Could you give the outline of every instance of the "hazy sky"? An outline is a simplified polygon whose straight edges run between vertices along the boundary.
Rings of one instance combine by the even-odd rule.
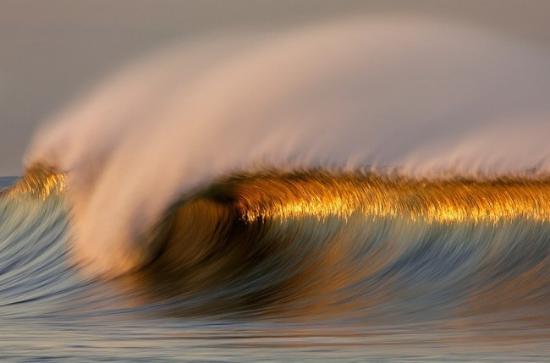
[[[164,0],[50,0],[38,1],[16,0],[0,0],[0,176],[20,174],[22,156],[36,126],[57,110],[62,108],[88,87],[134,58],[175,42],[180,42],[210,34],[236,29],[252,32],[262,29],[280,28],[323,19],[336,18],[351,14],[420,14],[486,27],[495,32],[516,37],[522,41],[550,48],[550,27],[548,20],[550,1],[522,0],[514,1],[498,0],[446,1],[442,0],[424,1],[404,0],[354,1],[314,0],[301,1],[225,0],[178,1]]]

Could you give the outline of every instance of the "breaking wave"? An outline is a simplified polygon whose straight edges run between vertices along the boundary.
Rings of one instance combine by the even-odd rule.
[[[142,264],[112,282],[125,296],[142,300],[137,306],[157,303],[157,313],[186,316],[262,317],[272,319],[345,319],[384,323],[505,314],[510,319],[526,319],[519,313],[527,309],[540,327],[549,326],[547,307],[550,300],[550,179],[519,178],[430,180],[362,173],[336,173],[319,170],[284,172],[272,170],[267,172],[226,176],[200,190],[182,195],[148,231],[140,236],[140,245],[150,247],[139,251]],[[66,200],[65,176],[45,167],[37,166],[1,196],[2,216],[9,216],[19,232],[48,234],[48,230],[65,231],[70,206]],[[56,234],[53,239],[41,235],[37,242],[51,258],[61,258]],[[38,270],[57,265],[47,259],[39,262]],[[13,243],[21,243],[22,238],[13,236]],[[2,230],[10,235],[7,223]],[[16,215],[26,215],[23,221]]]
[[[224,37],[169,50],[132,65],[53,120],[39,132],[27,155],[27,167],[40,163],[55,168],[66,175],[72,207],[73,252],[91,274],[116,276],[140,268],[151,247],[142,237],[176,199],[212,184],[217,178],[242,173],[254,173],[272,169],[284,172],[319,169],[329,172],[358,172],[395,173],[412,178],[546,176],[550,170],[547,136],[550,129],[547,96],[550,92],[549,56],[546,51],[481,31],[417,18],[358,18],[329,24],[313,25],[284,33]]]
[[[26,176],[0,194],[1,244],[2,287],[9,297],[2,308],[17,316],[22,305],[49,301],[93,314],[106,307],[170,314],[306,320],[315,317],[386,323],[444,320],[453,317],[489,317],[541,328],[539,338],[548,337],[550,292],[550,170],[548,145],[550,77],[549,56],[544,52],[474,30],[412,19],[362,19],[295,30],[289,33],[227,38],[171,50],[134,65],[41,129],[28,153]],[[98,282],[108,280],[110,289],[92,290]],[[20,280],[28,281],[21,292]]]

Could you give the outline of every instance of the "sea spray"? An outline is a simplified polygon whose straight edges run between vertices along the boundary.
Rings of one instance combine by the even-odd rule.
[[[401,17],[366,17],[314,25],[284,33],[247,37],[221,37],[205,45],[183,45],[138,64],[109,81],[38,132],[27,157],[27,165],[41,163],[54,167],[66,175],[73,213],[73,254],[95,273],[115,275],[140,268],[148,260],[149,240],[143,237],[179,197],[196,192],[221,177],[241,172],[260,172],[271,168],[282,171],[317,169],[348,172],[369,171],[430,178],[457,177],[540,176],[549,172],[547,135],[550,127],[547,96],[550,92],[550,57],[547,52],[481,31],[419,18]]]

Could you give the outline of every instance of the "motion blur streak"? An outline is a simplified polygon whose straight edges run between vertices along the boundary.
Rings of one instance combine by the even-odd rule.
[[[130,67],[66,110],[37,133],[26,160],[27,172],[21,179],[0,179],[5,188],[0,194],[0,334],[0,357],[15,361],[40,359],[86,361],[236,361],[429,361],[545,361],[550,354],[550,133],[550,56],[546,51],[476,30],[418,18],[351,18],[340,22],[313,25],[285,33],[224,37],[165,51]]]

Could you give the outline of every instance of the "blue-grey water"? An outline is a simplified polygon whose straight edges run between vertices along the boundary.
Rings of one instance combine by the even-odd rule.
[[[419,285],[419,297],[414,297],[414,320],[391,312],[403,301],[389,299],[386,308],[373,309],[386,317],[382,320],[334,315],[326,319],[313,318],[301,313],[291,319],[265,319],[260,316],[235,317],[222,314],[179,314],[165,307],[183,303],[167,299],[149,299],[146,293],[129,287],[127,283],[107,282],[86,277],[70,262],[67,209],[62,196],[52,196],[41,202],[28,197],[8,198],[0,196],[0,362],[323,362],[438,362],[442,361],[461,362],[469,361],[492,362],[550,362],[550,336],[548,286],[538,287],[539,305],[451,316],[438,310],[438,304],[454,291],[440,287],[442,292],[439,296],[424,285]],[[437,263],[437,257],[428,258],[419,249],[414,257],[423,260],[416,263],[402,261],[401,269],[409,269],[407,274],[417,279],[431,280],[434,287],[441,282],[428,265]],[[447,258],[448,270],[459,271],[461,267],[474,261],[465,253],[453,266]],[[545,238],[538,247],[543,260],[548,254],[548,243]],[[1,187],[5,187],[15,182],[16,178],[0,178]],[[543,265],[540,278],[548,278],[548,269]],[[457,273],[440,278],[461,279]],[[445,311],[453,310],[452,304],[447,304]],[[509,289],[522,289],[512,284]]]

